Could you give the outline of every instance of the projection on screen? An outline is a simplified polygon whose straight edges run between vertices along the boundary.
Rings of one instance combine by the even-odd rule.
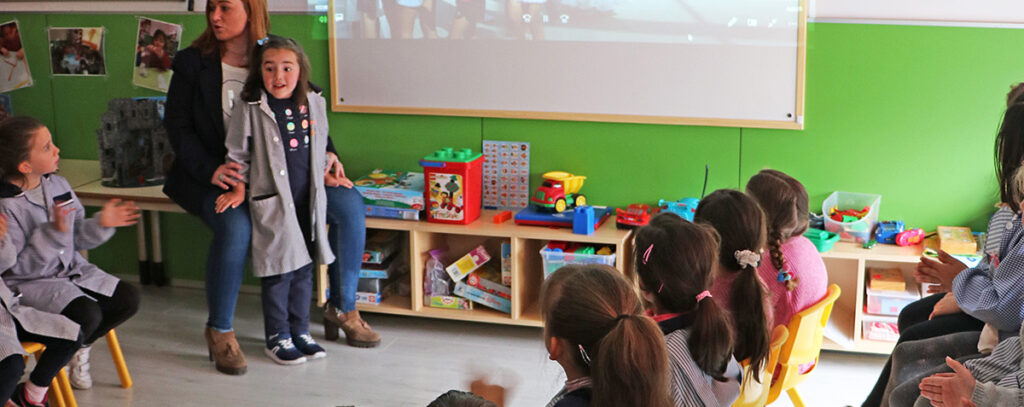
[[[763,29],[796,27],[795,14],[792,1],[627,0],[337,0],[334,21],[345,23],[338,37],[356,39],[460,39],[465,38],[488,39],[524,39],[558,41],[594,41],[660,43],[681,43],[716,40],[716,31],[725,28],[740,30],[755,28],[748,39],[754,41],[772,40],[763,36]],[[322,0],[309,0],[311,9],[323,9]]]
[[[454,109],[475,112],[524,112],[797,122],[797,57],[800,8],[798,0],[333,0],[332,38],[334,50],[335,108],[344,111],[346,107],[400,108]]]

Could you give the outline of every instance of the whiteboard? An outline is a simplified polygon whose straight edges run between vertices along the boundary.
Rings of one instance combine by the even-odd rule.
[[[863,20],[928,21],[935,22],[964,22],[1006,24],[1024,24],[1024,0],[902,0],[898,1],[884,0],[814,0],[811,9],[811,17],[815,20],[844,20],[848,19]]]
[[[806,15],[799,0],[521,0],[523,20],[544,21],[539,36],[532,26],[514,26],[505,1],[490,0],[477,4],[474,38],[455,41],[457,17],[475,14],[464,5],[485,0],[433,0],[433,30],[423,14],[428,0],[330,0],[332,108],[336,111],[653,123],[782,128],[802,128]],[[377,22],[378,30],[364,31],[365,21]]]

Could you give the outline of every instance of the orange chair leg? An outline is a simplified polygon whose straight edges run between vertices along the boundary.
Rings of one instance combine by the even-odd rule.
[[[795,387],[788,390],[787,389],[787,393],[792,403],[796,407],[806,407]]]
[[[56,385],[59,386],[64,397],[65,405],[67,407],[77,407],[77,402],[72,389],[67,373],[66,368],[62,368],[55,379]]]
[[[60,407],[67,407],[65,399],[61,389],[55,378],[51,383],[49,391],[50,405]]]
[[[106,340],[115,366],[121,381],[122,387],[125,388],[131,388],[133,383],[117,338],[116,333],[111,329],[106,335]]]

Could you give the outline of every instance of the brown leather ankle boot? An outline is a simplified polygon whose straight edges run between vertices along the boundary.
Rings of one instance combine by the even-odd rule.
[[[378,346],[381,342],[381,338],[379,334],[373,331],[371,327],[360,317],[358,310],[354,310],[347,313],[342,313],[331,304],[327,304],[324,311],[324,315],[325,335],[328,340],[335,340],[338,338],[337,331],[339,327],[345,333],[346,341],[350,346],[366,348],[370,348]]]
[[[241,350],[233,332],[227,332],[223,333],[206,326],[205,337],[208,345],[209,359],[215,362],[215,367],[217,371],[230,375],[241,375],[245,374],[247,370],[247,366],[244,355]]]

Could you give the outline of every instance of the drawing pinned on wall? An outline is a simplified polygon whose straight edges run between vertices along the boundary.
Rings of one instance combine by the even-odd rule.
[[[25,87],[31,86],[33,83],[24,49],[22,45],[19,26],[17,20],[13,20],[0,24],[0,92],[5,92]]]
[[[179,47],[182,30],[183,26],[143,17],[139,21],[133,71],[133,85],[163,92],[167,92],[172,74],[171,63]]]
[[[50,45],[51,73],[55,75],[72,75],[77,76],[106,75],[103,40],[104,34],[104,27],[86,27],[82,28],[48,28],[48,40]]]

